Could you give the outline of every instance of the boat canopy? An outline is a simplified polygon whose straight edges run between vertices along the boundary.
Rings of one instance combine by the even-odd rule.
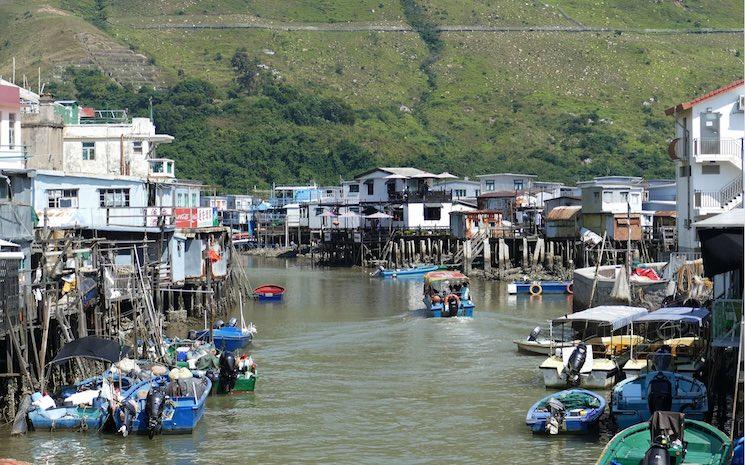
[[[563,317],[553,320],[553,324],[561,324],[573,321],[590,321],[612,326],[613,331],[622,328],[631,324],[634,320],[648,313],[648,309],[641,307],[619,306],[598,306],[579,312],[566,315]]]
[[[672,307],[668,308],[663,308],[634,319],[634,323],[641,322],[667,322],[665,321],[692,323],[701,326],[703,321],[709,317],[709,311],[704,308],[678,307]]]
[[[465,275],[457,271],[452,271],[442,270],[440,271],[436,271],[430,272],[424,275],[424,279],[426,284],[432,285],[436,283],[448,282],[451,283],[458,284],[469,283],[469,278]]]
[[[49,364],[58,364],[74,358],[83,358],[108,362],[116,363],[129,354],[130,348],[121,345],[115,340],[92,336],[89,336],[74,340],[64,345]]]

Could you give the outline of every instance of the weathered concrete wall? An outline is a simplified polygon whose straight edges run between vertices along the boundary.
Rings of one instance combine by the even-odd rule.
[[[38,169],[61,170],[63,166],[62,160],[63,128],[63,121],[62,116],[54,113],[54,105],[48,101],[41,101],[38,114],[24,114],[22,121],[22,132],[28,155],[27,168],[32,169]]]

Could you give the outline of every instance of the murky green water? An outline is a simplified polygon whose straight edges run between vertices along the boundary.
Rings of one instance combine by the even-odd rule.
[[[388,281],[370,278],[360,270],[312,268],[306,264],[289,261],[251,259],[248,271],[254,285],[266,282],[282,284],[289,290],[282,304],[246,303],[246,315],[259,329],[252,351],[261,371],[256,393],[209,398],[205,417],[192,436],[160,436],[151,441],[144,437],[65,433],[29,433],[26,437],[7,439],[0,443],[0,456],[52,464],[186,463],[245,464],[328,463],[351,464],[405,463],[410,464],[461,463],[581,465],[594,463],[604,444],[584,437],[534,437],[523,424],[526,411],[535,400],[546,394],[537,368],[541,358],[516,354],[511,340],[525,336],[533,326],[570,311],[571,305],[565,297],[509,298],[500,284],[475,282],[471,290],[478,307],[474,319],[425,319],[412,309],[420,308],[421,281],[411,280]]]

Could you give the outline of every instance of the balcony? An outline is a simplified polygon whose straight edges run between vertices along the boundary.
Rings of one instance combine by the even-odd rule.
[[[27,149],[25,145],[13,144],[15,145],[0,144],[0,168],[9,169],[24,169],[28,158]]]
[[[704,138],[700,139],[693,139],[692,150],[696,162],[728,162],[733,164],[739,168],[742,168],[742,139],[711,139]]]
[[[718,191],[703,191],[697,190],[694,194],[694,207],[701,209],[714,209],[716,213],[730,210],[742,204],[743,198],[743,182],[742,177],[738,177],[731,181]]]
[[[426,202],[437,203],[447,203],[452,202],[452,195],[450,191],[415,191],[411,192],[389,192],[388,196],[390,201],[394,203],[422,203]]]

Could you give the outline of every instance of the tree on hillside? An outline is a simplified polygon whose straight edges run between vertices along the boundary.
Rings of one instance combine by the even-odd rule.
[[[231,59],[231,64],[236,74],[236,81],[240,90],[250,94],[256,94],[261,88],[264,80],[262,71],[259,60],[255,58],[249,58],[246,48],[238,48]]]

